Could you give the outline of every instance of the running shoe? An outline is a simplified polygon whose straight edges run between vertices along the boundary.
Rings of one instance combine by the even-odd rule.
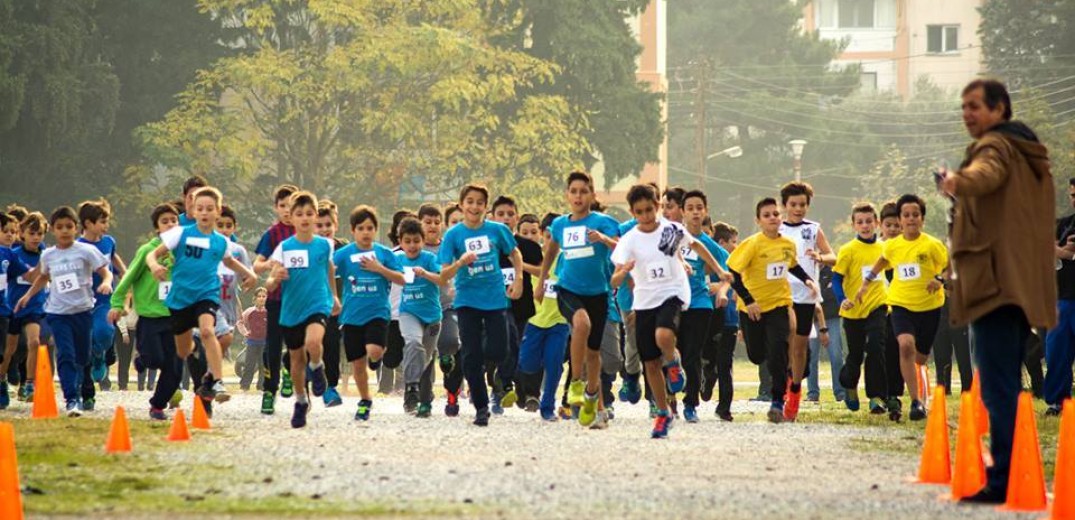
[[[265,415],[273,415],[275,411],[275,397],[274,393],[266,391],[263,394],[261,406],[261,413]]]
[[[887,409],[890,421],[898,422],[902,419],[902,404],[899,398],[893,397],[888,400],[887,405]]]
[[[663,368],[664,369],[667,386],[668,391],[673,394],[683,391],[686,383],[686,375],[683,371],[680,360],[677,356],[670,362],[665,364]]]
[[[306,426],[307,415],[310,407],[309,402],[299,402],[297,399],[294,406],[294,411],[291,420],[291,426],[294,428],[301,428]]]
[[[561,406],[558,411],[559,418],[565,420],[573,420],[574,416],[571,409],[569,407]]]
[[[339,406],[343,404],[342,398],[335,387],[328,387],[323,396],[322,395],[325,407],[332,407]]]
[[[532,413],[537,412],[540,406],[539,400],[535,397],[527,397],[524,407],[525,411]]]
[[[541,410],[540,413],[542,420],[546,422],[558,422],[559,418],[555,412],[550,410]]]
[[[449,417],[454,417],[458,416],[460,409],[458,403],[458,394],[450,392],[447,392],[447,402],[445,406],[445,415]]]
[[[328,388],[324,362],[319,367],[309,370],[312,394],[316,397],[322,397]]]
[[[209,399],[215,399],[217,402],[222,403],[227,402],[231,396],[221,380],[217,379],[213,383],[211,388],[212,392],[212,397]]]
[[[611,421],[615,419],[615,411],[613,405],[608,405],[605,409],[606,414],[609,421]]]
[[[880,397],[875,397],[870,399],[869,406],[869,410],[870,414],[877,415],[884,414],[886,410],[884,402]]]
[[[848,410],[854,412],[860,410],[860,404],[857,389],[847,389],[846,392],[846,397],[844,403]]]
[[[179,408],[183,398],[183,394],[181,390],[177,389],[173,394],[169,401],[168,408],[173,409]]]
[[[370,410],[372,406],[372,401],[364,399],[359,401],[356,412],[354,418],[355,420],[368,421],[370,416]]]
[[[701,376],[700,397],[703,401],[708,402],[712,399],[714,389],[716,382],[716,378],[711,374],[706,374],[707,370],[702,370]]]
[[[25,383],[19,385],[16,394],[16,399],[20,402],[26,402],[26,388]]]
[[[649,403],[649,417],[652,419],[656,418],[659,410],[654,401],[650,400]]]
[[[149,419],[157,421],[167,421],[168,417],[163,409],[151,407],[149,411]]]
[[[94,355],[92,360],[91,375],[92,379],[96,382],[102,382],[108,375],[108,369],[104,355]]]
[[[597,411],[597,395],[587,393],[585,396],[584,401],[579,414],[579,424],[584,427],[588,427],[595,422]]]
[[[1044,413],[1045,417],[1057,417],[1061,415],[1062,410],[1060,405],[1051,404],[1047,406],[1047,407]]]
[[[80,408],[82,412],[91,412],[95,410],[95,398],[86,398],[81,401],[81,406]]]
[[[715,414],[721,421],[728,422],[733,422],[733,415],[728,411],[715,410]]]
[[[802,398],[802,390],[801,386],[798,392],[792,391],[790,380],[789,381],[785,397],[785,405],[783,411],[783,416],[786,421],[791,422],[795,422],[799,411],[801,398]]]
[[[505,393],[501,399],[500,404],[502,408],[509,408],[514,405],[515,405],[518,400],[518,395],[512,388]]]
[[[419,388],[417,384],[414,384],[407,387],[404,394],[404,410],[406,414],[412,415],[416,413],[419,403]]]
[[[421,402],[417,408],[416,417],[421,418],[427,418],[431,417],[431,413],[432,407],[431,403],[427,402]]]
[[[490,412],[487,408],[477,409],[475,420],[474,418],[473,424],[480,427],[484,427],[488,426],[490,418]]]
[[[639,375],[629,375],[624,378],[624,381],[619,391],[619,396],[620,401],[636,404],[641,400],[642,394],[642,389],[639,383]]]
[[[909,419],[912,421],[920,421],[926,419],[927,415],[927,411],[925,407],[922,402],[918,400],[913,400],[910,408]]]
[[[695,407],[688,407],[690,406],[684,408],[683,416],[685,421],[688,423],[698,423],[700,420]]]
[[[67,400],[66,403],[66,415],[69,417],[79,417],[83,414],[78,400]]]
[[[777,403],[773,403],[770,408],[767,415],[768,420],[772,423],[777,424],[784,422],[785,413],[784,408]]]
[[[609,421],[608,414],[608,410],[601,410],[597,412],[596,417],[589,427],[589,429],[594,430],[603,430],[608,428]]]
[[[670,427],[673,420],[670,414],[665,410],[663,410],[658,412],[651,435],[652,439],[660,439],[667,438]]]
[[[32,403],[33,402],[35,390],[34,381],[27,381],[23,388],[24,388],[25,396],[24,401],[28,403]]]
[[[280,390],[280,395],[285,398],[289,398],[292,397],[294,391],[292,379],[290,373],[287,369],[282,369],[282,382]]]
[[[490,402],[492,414],[501,415],[505,412],[501,404],[502,395],[496,391],[492,395],[491,402]]]
[[[10,404],[10,399],[8,385],[6,381],[0,383],[0,410],[8,408]]]
[[[575,380],[570,383],[568,391],[567,403],[572,406],[581,406],[584,400],[585,386],[581,380]]]

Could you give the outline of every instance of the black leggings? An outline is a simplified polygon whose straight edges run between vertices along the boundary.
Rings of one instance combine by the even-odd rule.
[[[705,382],[710,388],[717,386],[718,398],[717,411],[721,413],[729,413],[734,394],[734,388],[732,374],[733,357],[737,340],[738,326],[726,326],[726,309],[716,309],[711,312],[707,339],[703,344],[702,356],[703,370]]]
[[[699,396],[701,385],[702,355],[703,345],[707,342],[712,309],[689,309],[682,312],[677,335],[677,344],[686,378],[685,394],[683,400],[685,407],[697,407],[699,403]]]
[[[456,308],[461,345],[463,373],[469,387],[471,400],[476,410],[488,410],[489,402],[488,388],[485,379],[486,370],[495,367],[504,358],[507,341],[508,328],[503,310],[486,311],[468,307]]]
[[[865,362],[866,370],[865,387],[867,397],[884,399],[888,396],[887,387],[885,350],[885,326],[887,311],[885,307],[880,306],[863,319],[852,319],[846,318],[842,319],[848,350],[845,362],[839,376],[839,382],[842,387],[848,389],[857,389],[862,366]]]
[[[762,314],[758,322],[752,321],[746,313],[740,313],[740,322],[746,344],[749,359],[756,365],[767,364],[772,379],[771,396],[773,403],[783,403],[788,375],[788,345],[790,330],[788,307],[778,307]]]

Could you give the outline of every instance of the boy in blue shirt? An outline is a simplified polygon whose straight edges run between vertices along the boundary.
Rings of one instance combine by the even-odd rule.
[[[556,285],[559,309],[571,325],[572,333],[570,342],[571,368],[571,381],[568,394],[568,403],[572,406],[582,405],[578,423],[587,428],[597,419],[598,410],[604,411],[603,403],[598,402],[601,385],[601,348],[608,312],[611,270],[609,258],[619,236],[619,223],[603,213],[591,211],[594,200],[593,178],[583,172],[573,172],[568,175],[565,197],[572,213],[555,219],[550,227],[551,239],[545,245],[540,283],[535,288],[535,299],[540,302],[544,294],[544,283],[553,260],[563,252]],[[586,385],[581,380],[585,363]]]
[[[17,352],[20,335],[25,333],[26,341],[26,377],[20,393],[20,400],[32,402],[33,394],[33,379],[35,375],[37,353],[42,332],[41,325],[45,318],[44,306],[47,294],[39,291],[18,314],[14,312],[5,332],[7,336],[3,361],[0,365],[0,377],[6,375]],[[13,252],[17,258],[31,270],[39,264],[42,251],[42,243],[49,226],[45,216],[38,212],[27,214],[20,225],[23,244],[14,248]],[[19,276],[14,281],[8,280],[6,294],[8,307],[13,309],[18,301],[30,288],[32,281],[27,276]]]
[[[440,300],[440,287],[443,283],[436,255],[423,249],[424,233],[420,221],[407,217],[398,226],[401,251],[395,253],[402,266],[406,283],[403,287],[399,315],[400,330],[405,342],[402,361],[405,386],[405,400],[413,400],[417,405],[416,416],[420,418],[430,417],[433,397],[432,386],[432,362],[437,349],[442,319],[442,310]]]
[[[12,307],[8,303],[9,299],[8,295],[23,275],[27,274],[29,268],[23,263],[11,248],[17,235],[18,225],[14,218],[5,213],[0,212],[0,327],[6,330],[13,319]],[[6,409],[9,404],[7,377],[10,359],[14,356],[18,338],[16,334],[16,341],[12,342],[10,350],[6,345],[3,360],[0,364],[0,409]]]
[[[290,355],[290,369],[294,383],[296,400],[291,423],[293,428],[305,427],[310,404],[306,394],[305,380],[308,366],[311,379],[312,392],[316,398],[322,396],[327,388],[322,342],[328,317],[339,313],[340,305],[335,286],[335,268],[332,261],[334,245],[331,241],[313,233],[318,214],[317,198],[309,192],[299,191],[290,197],[290,217],[297,233],[278,245],[271,257],[275,264],[265,287],[271,291],[282,285],[282,302],[280,322],[285,344],[289,351],[301,350]]]
[[[242,287],[249,290],[256,282],[256,275],[232,256],[234,244],[215,229],[222,207],[222,194],[213,187],[198,189],[194,196],[194,215],[197,225],[184,227],[178,226],[161,235],[162,244],[147,255],[146,262],[155,277],[164,285],[168,282],[169,270],[158,262],[171,251],[175,259],[171,272],[171,286],[167,288],[166,305],[171,312],[172,331],[175,336],[177,355],[185,361],[194,349],[192,329],[198,327],[209,370],[203,378],[196,392],[202,399],[224,402],[231,398],[222,382],[222,351],[215,335],[216,315],[220,305],[221,284],[218,274],[218,264],[222,263],[242,276]]]
[[[734,291],[729,288],[717,295],[718,303],[711,316],[708,338],[703,346],[702,357],[702,378],[701,399],[707,401],[711,400],[715,385],[718,391],[718,402],[715,414],[720,419],[730,423],[733,419],[730,409],[734,391],[732,376],[733,355],[737,340],[739,326],[738,315],[736,308]],[[714,225],[713,236],[719,246],[730,254],[738,243],[738,229],[722,221]],[[722,267],[727,269],[727,257],[717,259]]]
[[[343,280],[343,301],[338,320],[342,328],[346,360],[351,363],[353,375],[360,397],[354,420],[368,421],[372,402],[369,388],[366,361],[368,355],[370,369],[375,370],[380,366],[387,342],[388,322],[391,317],[389,294],[392,283],[404,284],[405,279],[397,258],[390,249],[374,241],[377,235],[378,223],[376,212],[372,207],[361,205],[352,210],[349,220],[354,238],[354,242],[335,252],[333,258],[337,276]]]
[[[485,220],[489,196],[487,187],[476,184],[468,184],[460,191],[460,205],[463,215],[462,222],[446,231],[439,253],[439,260],[442,265],[442,277],[446,280],[454,278],[456,297],[454,303],[458,318],[464,376],[471,391],[471,399],[476,411],[475,426],[488,426],[490,414],[488,388],[484,377],[487,363],[493,368],[504,358],[508,332],[505,311],[508,307],[508,298],[517,299],[522,295],[522,258],[510,229],[502,224]],[[499,267],[499,255],[509,255],[515,277],[505,294],[504,277]]]
[[[78,239],[79,242],[90,244],[97,248],[110,262],[110,270],[121,278],[126,270],[126,266],[116,251],[116,240],[107,233],[110,226],[110,207],[106,200],[102,199],[98,201],[85,201],[78,206],[78,211],[82,234]],[[106,356],[114,347],[115,327],[108,321],[107,316],[110,309],[109,296],[97,294],[93,315],[93,357],[91,365],[91,374],[87,374],[93,381],[102,382],[102,389],[106,389],[108,372]],[[99,277],[94,276],[94,285],[101,283]]]

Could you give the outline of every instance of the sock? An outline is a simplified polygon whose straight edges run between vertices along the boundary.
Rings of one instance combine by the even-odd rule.
[[[307,404],[308,400],[307,396],[304,392],[303,394],[296,394],[296,400],[298,403]]]
[[[323,361],[316,363],[310,362],[308,364],[308,368],[311,370],[315,370],[319,368],[324,366],[324,365]]]

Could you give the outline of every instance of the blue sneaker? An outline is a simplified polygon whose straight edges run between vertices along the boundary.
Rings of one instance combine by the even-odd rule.
[[[94,355],[92,360],[91,377],[95,382],[102,382],[107,376],[108,369],[104,355]]]
[[[683,414],[684,420],[688,423],[698,423],[700,420],[695,407],[685,407]]]
[[[32,403],[33,401],[35,390],[34,381],[27,381],[24,386],[25,396],[23,400],[28,403]]]
[[[354,418],[355,420],[368,421],[370,416],[370,410],[372,406],[372,401],[363,399],[359,401],[356,412]]]
[[[325,407],[333,407],[342,405],[343,403],[342,399],[335,387],[328,387],[323,396],[323,399]]]
[[[669,393],[675,394],[684,390],[686,382],[686,375],[683,371],[680,360],[677,356],[670,362],[665,364],[663,368]]]
[[[291,426],[294,428],[301,428],[306,426],[306,418],[310,407],[309,402],[300,402],[296,399],[293,415],[291,419]]]
[[[844,401],[844,403],[848,410],[855,412],[860,409],[860,404],[857,389],[853,390],[847,390]]]
[[[641,386],[639,383],[637,375],[629,375],[624,380],[623,384],[620,389],[618,395],[620,401],[625,402],[629,402],[632,404],[636,404],[641,400],[642,394]]]
[[[167,421],[168,417],[163,409],[155,408],[151,407],[149,411],[149,416],[151,420],[158,421]]]
[[[669,412],[665,410],[666,411],[659,411],[655,419],[654,428],[651,434],[652,439],[658,439],[667,438],[670,427],[673,420]]]
[[[9,390],[6,381],[4,382],[0,382],[0,410],[7,409],[10,404],[10,397],[8,393]]]
[[[311,378],[310,378],[312,394],[316,397],[320,397],[324,395],[328,387],[327,382],[324,363],[322,363],[319,367],[309,371]]]
[[[542,420],[546,422],[556,422],[560,419],[555,412],[556,411],[542,409],[540,412]]]
[[[498,415],[502,415],[504,412],[501,402],[503,396],[496,393],[494,393],[492,397],[490,405],[492,414]]]
[[[76,417],[80,417],[82,414],[81,406],[78,400],[67,400],[66,403],[66,415],[73,418]]]

